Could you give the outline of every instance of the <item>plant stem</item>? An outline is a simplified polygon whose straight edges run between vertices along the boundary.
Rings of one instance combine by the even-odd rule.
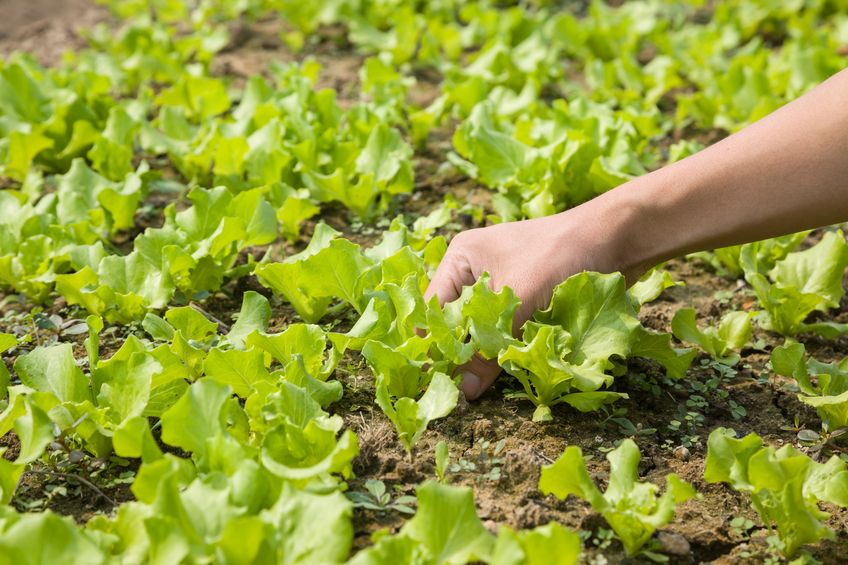
[[[39,475],[51,475],[66,479],[75,479],[81,484],[91,489],[113,506],[118,506],[118,502],[107,495],[98,487],[95,484],[81,476],[75,474],[59,472],[50,470],[46,471],[30,469],[24,472]]]

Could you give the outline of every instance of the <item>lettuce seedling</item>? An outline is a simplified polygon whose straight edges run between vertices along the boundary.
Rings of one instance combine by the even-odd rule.
[[[708,327],[703,330],[698,327],[696,319],[696,311],[692,308],[682,308],[675,313],[672,322],[672,330],[675,337],[682,341],[696,344],[704,351],[721,363],[730,366],[736,365],[741,357],[733,351],[741,348],[751,339],[752,329],[750,321],[753,314],[747,312],[737,311],[730,312],[723,316],[718,327]]]
[[[818,463],[788,444],[778,449],[763,446],[762,438],[752,433],[738,440],[733,429],[718,428],[710,434],[704,477],[708,483],[725,482],[737,491],[749,493],[752,504],[769,530],[776,526],[786,556],[793,556],[801,545],[815,542],[823,538],[834,539],[834,532],[822,522],[830,516],[818,508],[818,501],[829,502],[844,508],[848,507],[848,464],[835,455],[824,464]]]
[[[610,476],[608,489],[602,494],[589,475],[581,448],[570,445],[555,462],[542,468],[539,487],[544,494],[552,494],[562,500],[572,494],[590,503],[593,508],[600,513],[622,541],[628,555],[635,555],[651,537],[656,529],[669,523],[674,516],[675,506],[697,496],[696,489],[673,473],[666,477],[666,490],[661,496],[657,496],[658,486],[647,482],[638,482],[638,465],[641,456],[638,448],[633,440],[625,439],[620,446],[606,454],[610,465]]]
[[[691,352],[674,350],[667,335],[652,333],[640,325],[634,304],[635,298],[627,293],[624,277],[620,273],[606,274],[583,272],[569,278],[555,289],[549,308],[536,314],[535,319],[524,324],[522,342],[507,343],[498,357],[501,366],[520,381],[525,391],[516,395],[528,398],[537,406],[533,416],[534,421],[552,420],[551,406],[564,402],[584,412],[596,410],[603,405],[628,396],[624,393],[602,390],[614,382],[614,372],[622,369],[620,362],[630,356],[642,356],[655,359],[665,366],[670,376],[678,377],[685,373],[693,356]]]
[[[800,343],[791,343],[774,349],[771,359],[773,369],[777,374],[794,377],[801,392],[797,395],[800,401],[815,408],[826,429],[830,431],[848,427],[848,357],[839,363],[822,363],[811,357],[805,360],[805,346]]]
[[[758,322],[766,329],[791,337],[804,332],[818,333],[830,339],[848,331],[848,325],[832,322],[821,322],[807,323],[806,319],[814,311],[824,312],[838,305],[845,292],[842,283],[843,274],[848,262],[848,246],[844,239],[843,232],[827,232],[818,244],[804,251],[791,253],[776,263],[766,276],[764,266],[760,264],[758,252],[760,244],[754,244],[744,247],[740,256],[746,279],[754,290],[764,311],[758,316]]]

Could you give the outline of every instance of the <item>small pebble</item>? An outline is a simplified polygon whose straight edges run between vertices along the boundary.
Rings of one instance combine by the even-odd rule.
[[[690,457],[690,452],[686,447],[682,446],[677,446],[673,451],[674,456],[678,459],[682,461],[689,461]]]
[[[664,553],[675,555],[688,555],[691,550],[689,543],[685,537],[679,534],[667,532],[660,532],[658,538],[663,548]]]

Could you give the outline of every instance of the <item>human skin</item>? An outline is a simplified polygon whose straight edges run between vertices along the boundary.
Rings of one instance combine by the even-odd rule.
[[[583,271],[622,272],[631,284],[651,267],[663,261],[692,252],[759,240],[848,220],[848,68],[759,121],[692,156],[628,182],[568,211],[542,218],[507,223],[461,232],[454,237],[426,292],[426,298],[436,295],[441,303],[452,301],[484,272],[489,272],[493,289],[510,286],[522,302],[515,315],[514,332],[538,309],[548,306],[554,287],[571,275]],[[463,368],[462,390],[469,401],[478,398],[494,381],[500,370],[495,360],[486,361],[477,356]]]

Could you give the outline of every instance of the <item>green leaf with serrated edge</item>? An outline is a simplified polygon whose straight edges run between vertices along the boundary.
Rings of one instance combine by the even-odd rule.
[[[642,305],[655,300],[660,296],[665,289],[684,284],[673,280],[669,272],[660,268],[654,268],[628,289],[628,294],[634,302],[634,306],[638,310]]]
[[[282,564],[333,563],[343,562],[348,556],[353,539],[353,527],[351,521],[352,505],[342,493],[316,494],[297,490],[287,485],[283,488],[277,503],[259,516],[276,532],[279,532],[277,543],[273,544],[276,549],[276,556],[273,562]],[[316,520],[325,525],[321,528],[314,528]]]
[[[416,337],[411,338],[400,347],[392,347],[375,340],[367,342],[363,348],[362,353],[377,378],[382,378],[388,395],[398,398],[407,397],[416,399],[426,386],[429,376],[422,368],[427,360],[427,353],[429,349],[429,344],[426,338]]]
[[[784,343],[784,345],[776,347],[772,352],[771,361],[775,373],[786,376],[790,376],[796,379],[802,391],[808,394],[815,394],[816,390],[809,378],[807,364],[805,359],[806,355],[805,346],[801,343],[796,342],[792,343]]]
[[[799,343],[788,343],[773,350],[771,360],[775,373],[792,377],[797,381],[800,392],[797,398],[802,402],[815,408],[819,416],[829,430],[836,430],[848,425],[848,373],[840,365],[819,362],[813,358],[806,359],[804,344]],[[816,381],[810,378],[814,376]]]
[[[842,286],[842,274],[848,262],[848,245],[840,231],[827,233],[818,244],[804,251],[791,253],[777,263],[769,272],[772,281],[767,278],[758,262],[760,243],[743,246],[740,256],[740,262],[744,269],[746,278],[753,288],[764,311],[758,323],[765,328],[790,337],[802,332],[817,332],[827,336],[834,337],[848,330],[845,324],[823,323],[804,324],[806,317],[815,310],[824,311],[836,305],[845,292]]]
[[[27,354],[19,356],[15,362],[14,368],[24,384],[38,391],[52,392],[60,401],[82,402],[91,398],[88,380],[76,365],[71,344],[65,343],[46,347],[37,347]]]
[[[34,565],[45,563],[66,563],[70,565],[85,565],[107,563],[107,557],[85,531],[78,528],[70,517],[61,517],[48,510],[43,513],[29,513],[20,515],[0,536],[0,562],[11,564]]]
[[[367,270],[373,265],[361,253],[358,246],[344,239],[336,239],[337,232],[322,223],[316,229],[311,242],[303,252],[289,257],[280,263],[274,263],[257,266],[255,273],[260,282],[286,298],[305,321],[313,323],[321,319],[332,299],[340,299],[352,305],[360,313],[365,306],[360,289],[372,286],[365,281],[376,277],[376,272]]]
[[[43,151],[54,147],[54,141],[42,133],[41,128],[35,128],[28,132],[14,131],[8,135],[8,153],[5,164],[2,170],[5,176],[20,181],[24,180],[36,156]]]
[[[555,522],[551,522],[543,526],[539,526],[534,529],[516,532],[508,527],[501,527],[498,533],[497,540],[489,562],[493,565],[571,565],[579,563],[582,549],[582,543],[578,535]]]
[[[144,463],[152,462],[162,457],[162,452],[151,432],[147,417],[134,417],[123,421],[114,429],[112,441],[116,455],[123,457],[141,458]]]
[[[6,391],[11,381],[9,372],[5,364],[6,363],[0,363],[0,398],[4,398],[6,395]],[[16,346],[18,342],[13,334],[5,333],[0,333],[0,353],[5,353],[10,349]]]
[[[463,564],[470,561],[483,560],[489,556],[494,543],[494,538],[485,528],[477,516],[472,489],[465,487],[452,487],[429,481],[417,488],[418,510],[413,518],[408,521],[401,530],[399,536],[414,540],[422,547],[430,562],[446,564]]]
[[[8,448],[4,447],[0,449],[0,505],[5,505],[9,503],[14,494],[21,476],[25,469],[25,465],[19,465],[4,458],[3,455]],[[2,515],[0,515],[0,523],[2,523]]]
[[[686,373],[695,357],[697,352],[693,349],[680,349],[672,346],[671,334],[655,332],[644,327],[639,327],[635,333],[635,340],[630,355],[634,357],[641,357],[655,360],[664,367],[669,378],[677,379],[685,377]]]
[[[54,438],[53,423],[45,411],[30,397],[25,397],[25,413],[15,421],[14,427],[20,443],[20,450],[15,463],[21,465],[33,462],[41,456],[47,446]]]
[[[317,401],[312,398],[308,391],[285,381],[276,393],[270,396],[263,410],[267,418],[271,411],[274,415],[271,427],[263,437],[261,454],[263,466],[277,476],[294,481],[307,481],[332,474],[339,474],[345,477],[349,476],[351,462],[359,451],[356,437],[349,429],[337,439],[337,434],[342,425],[339,417],[328,417]]]
[[[171,341],[174,337],[175,328],[161,317],[152,313],[147,313],[142,321],[142,327],[154,340]]]
[[[255,331],[259,332],[263,332],[267,330],[268,323],[272,314],[270,305],[267,299],[260,294],[253,291],[247,291],[244,295],[241,309],[236,320],[227,335],[228,341],[235,347],[241,349],[245,349],[245,341],[250,334]]]
[[[511,345],[498,357],[499,364],[508,372],[520,380],[527,395],[536,405],[549,407],[561,401],[563,396],[578,385],[574,382],[575,373],[563,357],[570,354],[571,335],[558,326],[544,326],[529,322],[525,327],[525,340],[530,341],[522,347]],[[602,380],[593,388],[596,389],[603,384]]]
[[[267,334],[253,331],[246,339],[246,346],[260,348],[268,354],[266,365],[272,360],[284,366],[290,363],[296,354],[300,356],[308,372],[312,375],[325,381],[335,368],[338,358],[338,353],[334,350],[326,353],[327,341],[325,332],[318,325],[295,323],[289,325],[283,332],[276,334]]]
[[[542,467],[539,485],[540,491],[544,494],[553,494],[558,498],[563,500],[572,494],[587,501],[595,508],[604,508],[607,503],[587,472],[581,448],[574,446],[569,446],[559,458],[552,464]]]
[[[694,308],[682,308],[675,313],[672,322],[672,328],[675,336],[682,341],[697,344],[707,353],[720,362],[732,366],[739,362],[739,355],[731,350],[742,348],[750,339],[753,332],[750,321],[752,314],[745,312],[729,312],[722,319],[718,327],[708,327],[703,330],[698,327],[696,320],[696,314]]]
[[[266,245],[274,241],[277,235],[277,223],[275,210],[265,198],[264,189],[259,188],[238,193],[233,199],[228,213],[242,220],[246,235],[240,243],[240,247]]]
[[[707,482],[726,482],[738,489],[748,489],[752,488],[748,475],[748,463],[751,456],[763,447],[762,440],[755,434],[750,434],[741,439],[737,439],[733,430],[722,428],[718,428],[710,434],[708,441],[708,453],[704,477]]]
[[[287,364],[283,370],[274,372],[271,377],[278,378],[283,378],[289,382],[307,390],[314,400],[324,409],[331,404],[340,400],[343,394],[343,388],[341,382],[336,380],[326,381],[322,381],[310,374],[301,356],[295,354],[292,360]]]
[[[586,412],[598,410],[604,405],[612,403],[620,399],[625,399],[629,398],[628,394],[609,391],[594,391],[590,392],[577,392],[564,395],[560,400],[582,412]]]
[[[607,275],[585,272],[571,277],[555,288],[550,307],[536,314],[536,319],[542,323],[559,325],[571,335],[571,362],[577,366],[587,362],[600,364],[602,369],[610,367],[609,358],[614,355],[625,358],[631,349],[631,333],[640,325],[627,295],[623,275],[616,273]]]
[[[848,465],[835,455],[825,464],[817,463],[788,444],[777,450],[762,445],[762,441],[755,433],[736,440],[734,430],[719,428],[709,435],[705,479],[709,482],[726,482],[737,490],[750,493],[752,502],[764,523],[770,527],[776,524],[779,536],[784,545],[784,554],[791,557],[803,543],[811,543],[823,538],[832,539],[834,534],[823,522],[829,515],[818,508],[817,501],[822,500],[844,507],[848,504],[848,498],[844,494],[848,489]]]
[[[98,405],[107,408],[110,419],[117,425],[128,419],[141,416],[147,408],[150,399],[154,377],[162,372],[163,367],[153,355],[132,335],[109,360],[102,362],[92,374],[92,378]]]
[[[608,488],[602,495],[589,476],[580,448],[573,446],[568,447],[561,457],[552,464],[543,467],[539,485],[542,492],[546,494],[552,493],[563,500],[571,493],[589,502],[596,511],[600,512],[622,541],[628,554],[633,556],[651,537],[655,529],[669,523],[673,517],[675,505],[695,497],[697,493],[690,485],[672,474],[667,477],[666,492],[657,498],[658,487],[650,483],[638,483],[638,466],[640,455],[638,448],[632,440],[626,438],[618,447],[606,454],[610,464],[610,476]]]
[[[391,565],[397,563],[422,564],[430,563],[422,546],[414,539],[404,536],[385,536],[378,539],[375,544],[356,553],[350,561],[350,565]]]
[[[845,292],[842,285],[843,272],[848,264],[848,246],[841,231],[825,233],[821,241],[807,250],[791,253],[776,264],[769,274],[776,284],[785,287],[794,287],[804,294],[812,294],[818,296],[821,302],[816,308],[836,307]]]
[[[203,371],[207,378],[215,381],[223,385],[228,385],[236,395],[246,399],[254,389],[254,385],[259,381],[271,381],[271,376],[265,367],[263,351],[253,348],[245,351],[235,350],[229,350],[223,351],[217,348],[211,349],[203,362]]]
[[[467,330],[464,324],[459,326],[450,324],[446,318],[445,313],[440,306],[437,297],[433,295],[426,309],[426,324],[428,331],[440,353],[447,361],[456,366],[462,365],[470,360],[474,353],[475,347],[471,340],[466,340]],[[451,367],[444,367],[443,372],[449,372]]]
[[[427,428],[430,421],[444,417],[452,411],[456,404],[459,392],[452,380],[445,373],[435,372],[424,394],[416,401],[417,391],[409,397],[391,393],[393,381],[404,378],[390,369],[377,375],[377,403],[393,423],[398,431],[399,438],[407,451],[411,451],[414,445]],[[415,376],[416,383],[419,376]],[[392,396],[397,398],[394,402]]]
[[[513,316],[520,303],[512,290],[506,287],[495,293],[489,288],[490,282],[488,275],[484,274],[470,287],[466,287],[456,302],[461,303],[461,312],[468,320],[469,332],[478,352],[487,359],[496,358],[499,352],[514,342],[512,336]]]
[[[186,394],[162,415],[162,440],[170,445],[190,451],[199,458],[203,458],[207,453],[207,441],[223,434],[227,430],[224,407],[231,393],[231,388],[208,379],[203,379],[192,385]]]
[[[209,319],[195,308],[189,306],[169,308],[166,312],[164,318],[174,329],[181,332],[186,339],[201,341],[212,335],[216,334],[218,330],[218,324]]]
[[[101,317],[93,315],[86,316],[86,324],[88,327],[88,336],[85,341],[84,344],[88,357],[90,370],[96,369],[100,360],[100,343],[99,334],[103,329],[104,325]]]

